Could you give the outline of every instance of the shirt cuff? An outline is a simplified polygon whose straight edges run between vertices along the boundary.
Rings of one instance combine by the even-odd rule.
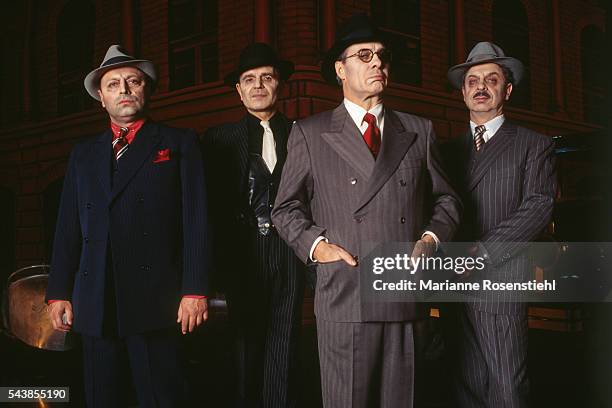
[[[61,299],[52,299],[54,300],[49,300],[48,299],[47,304],[50,305],[55,302],[62,301]]]
[[[205,299],[208,297],[204,295],[184,295],[183,298],[190,298],[201,299]]]
[[[323,240],[327,243],[329,242],[327,238],[323,236],[320,236],[316,238],[310,250],[309,255],[310,260],[315,263],[318,261],[314,259],[313,254],[314,256],[314,251],[318,243]]]
[[[422,238],[427,235],[431,236],[434,240],[436,245],[436,250],[437,252],[440,242],[440,241],[436,235],[436,234],[430,231],[426,231],[422,234],[421,238]]]

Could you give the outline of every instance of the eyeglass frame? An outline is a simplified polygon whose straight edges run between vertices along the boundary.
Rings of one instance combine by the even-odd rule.
[[[344,62],[346,59],[357,56],[359,60],[365,63],[370,63],[374,57],[374,54],[376,54],[381,62],[381,63],[386,65],[392,63],[392,51],[387,48],[383,48],[376,51],[366,48],[362,48],[353,54],[345,57],[340,58],[336,61],[340,61]],[[367,61],[361,58],[359,55],[362,51],[368,51],[370,56]],[[380,54],[381,52],[388,53],[389,57],[388,61],[384,61]]]

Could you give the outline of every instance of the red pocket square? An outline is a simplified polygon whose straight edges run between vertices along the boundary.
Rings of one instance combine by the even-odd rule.
[[[157,163],[170,160],[170,149],[164,149],[158,151],[154,160],[153,159],[153,163]]]

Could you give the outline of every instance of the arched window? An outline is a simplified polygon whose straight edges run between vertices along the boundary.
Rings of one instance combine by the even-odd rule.
[[[420,24],[420,0],[371,0],[371,13],[373,21],[382,31],[389,36],[393,53],[393,60],[391,74],[391,79],[396,82],[419,85],[421,81],[421,47]]]
[[[527,109],[531,107],[530,62],[529,31],[527,15],[525,9],[520,0],[495,0],[493,4],[493,42],[500,46],[504,51],[506,55],[514,57],[520,60],[525,65],[525,72],[520,84],[514,88],[510,100],[509,105]]]
[[[218,27],[218,2],[214,0],[169,0],[169,50],[170,72],[170,89],[174,90],[217,80],[219,75],[218,68],[218,47],[217,43]]]
[[[58,114],[63,115],[82,111],[92,106],[92,100],[83,87],[83,80],[85,76],[93,67],[95,8],[89,0],[70,0],[63,8],[58,18],[57,27],[58,95]]]
[[[600,124],[604,123],[605,104],[604,95],[606,83],[604,45],[604,33],[594,26],[586,26],[581,33],[581,58],[582,80],[583,110],[583,117],[586,122]]]
[[[50,262],[58,214],[64,178],[63,177],[54,181],[47,186],[43,193],[43,221],[45,244],[45,253],[47,262]]]

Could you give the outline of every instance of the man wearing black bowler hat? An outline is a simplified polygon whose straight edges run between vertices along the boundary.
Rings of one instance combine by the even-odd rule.
[[[237,69],[225,77],[225,84],[235,88],[248,113],[239,121],[210,129],[203,136],[203,147],[210,177],[209,190],[209,203],[215,238],[215,267],[217,280],[226,292],[230,320],[235,331],[238,375],[237,406],[296,407],[297,343],[300,324],[304,285],[303,270],[293,252],[278,235],[271,219],[271,213],[287,152],[286,148],[291,122],[277,110],[277,99],[283,83],[293,72],[293,63],[279,59],[275,51],[268,44],[254,43],[242,50]]]
[[[429,120],[389,109],[383,105],[383,93],[387,85],[391,56],[383,38],[365,15],[355,15],[339,28],[334,45],[328,52],[322,66],[323,77],[330,83],[342,85],[344,101],[336,108],[293,123],[288,145],[288,153],[273,213],[273,220],[281,234],[302,261],[318,265],[315,305],[324,407],[375,407],[392,408],[413,407],[415,371],[415,322],[427,317],[426,311],[413,302],[370,302],[362,296],[368,285],[361,283],[357,261],[363,259],[373,245],[395,242],[416,242],[412,257],[433,253],[438,242],[450,239],[458,223],[460,204],[441,169],[432,124]]]

